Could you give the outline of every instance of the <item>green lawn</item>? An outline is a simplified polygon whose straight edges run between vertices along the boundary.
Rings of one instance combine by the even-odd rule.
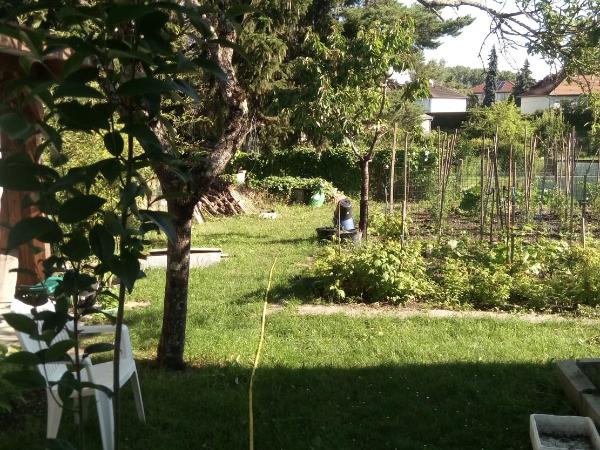
[[[557,359],[597,355],[596,328],[578,321],[533,324],[517,320],[410,318],[352,318],[344,316],[298,316],[293,306],[312,297],[311,289],[298,279],[317,247],[313,239],[314,228],[330,222],[330,206],[319,209],[280,207],[281,219],[271,221],[250,217],[223,220],[195,227],[195,246],[220,246],[230,257],[218,266],[193,271],[191,276],[186,357],[191,367],[183,373],[166,373],[151,364],[161,327],[163,272],[151,270],[135,292],[131,300],[149,302],[150,306],[130,311],[127,316],[138,358],[149,423],[141,425],[136,422],[130,391],[126,390],[122,429],[125,449],[247,449],[247,387],[254,353],[259,335],[261,305],[269,269],[274,257],[278,256],[273,289],[273,301],[285,302],[289,307],[269,316],[263,357],[257,374],[254,399],[256,449],[436,449],[440,450],[529,449],[528,415],[533,412],[572,414],[559,386],[552,362]],[[44,431],[45,403],[32,403],[28,415],[0,416],[0,449],[39,449]],[[98,440],[93,416],[86,427],[89,443]],[[73,430],[65,425],[64,437]]]

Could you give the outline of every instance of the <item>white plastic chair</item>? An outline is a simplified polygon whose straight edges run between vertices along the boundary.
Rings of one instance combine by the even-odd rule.
[[[48,363],[37,367],[46,381],[46,387],[48,407],[47,416],[47,439],[53,439],[57,436],[62,416],[63,408],[58,392],[58,386],[54,383],[60,380],[68,369],[66,363]],[[123,326],[120,353],[119,384],[121,388],[127,381],[131,381],[138,418],[145,424],[145,416],[139,380],[130,342],[128,327]],[[112,401],[106,393],[98,389],[84,388],[81,393],[84,404],[77,407],[84,408],[83,412],[85,416],[87,400],[94,395],[101,435],[104,450],[112,450],[114,446],[114,428],[113,405]],[[113,361],[94,364],[88,357],[84,362],[81,374],[81,380],[108,387],[113,392]],[[17,331],[17,337],[23,350],[33,352],[48,348],[45,342],[32,339],[26,334]],[[115,326],[109,325],[79,325],[79,331],[82,335],[105,334],[111,334],[115,332]],[[66,329],[55,337],[51,344],[70,338]],[[23,313],[23,303],[15,299],[11,309],[15,312]],[[78,393],[74,391],[71,397],[77,401]],[[71,328],[73,324],[69,323],[67,328]]]

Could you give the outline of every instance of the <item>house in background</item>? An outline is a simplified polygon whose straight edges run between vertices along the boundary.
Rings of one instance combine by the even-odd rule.
[[[439,127],[445,129],[450,128],[454,128],[462,123],[466,118],[467,102],[467,98],[464,94],[449,88],[436,84],[432,82],[429,89],[431,94],[426,98],[416,100],[415,103],[423,108],[425,120],[430,123],[422,123],[424,130]]]
[[[580,96],[589,93],[600,93],[600,77],[592,75],[575,76],[571,80],[567,80],[565,73],[558,73],[544,78],[533,86],[521,96],[521,112],[524,114],[531,114],[548,109],[560,107],[561,103],[566,102],[577,102]]]
[[[495,94],[495,101],[505,101],[509,99],[512,93],[515,84],[510,81],[500,81],[497,86]],[[481,83],[471,88],[471,92],[477,99],[477,104],[481,105],[483,102],[485,86],[485,83]]]

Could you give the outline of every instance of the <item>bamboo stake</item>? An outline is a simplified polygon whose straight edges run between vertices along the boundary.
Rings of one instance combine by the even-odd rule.
[[[438,239],[441,239],[445,200],[451,165],[453,152],[457,136],[457,130],[453,137],[449,137],[446,141],[446,146],[442,148],[443,154],[443,163],[442,167],[440,189],[441,189],[440,202],[440,207],[438,223]]]
[[[584,176],[583,187],[583,200],[581,206],[582,211],[581,212],[581,244],[585,249],[586,243],[586,224],[587,202],[587,172]]]
[[[389,208],[390,214],[394,214],[394,193],[395,171],[396,154],[397,142],[397,124],[395,121],[393,129],[393,137],[392,150],[390,170],[390,188],[389,201],[390,205]]]
[[[496,194],[496,208],[497,214],[500,220],[500,225],[502,229],[504,226],[504,221],[500,201],[501,203],[500,194],[500,184],[498,170],[498,127],[497,125],[494,140],[494,150],[493,154],[494,160],[493,159],[494,173]]]
[[[492,197],[491,202],[490,224],[489,231],[489,243],[492,244],[493,242],[493,234],[494,216],[494,212],[495,200],[496,192],[494,188],[493,189],[492,187],[491,192]]]
[[[573,215],[574,211],[574,206],[575,186],[574,184],[576,164],[575,139],[575,130],[573,129],[572,133],[569,140],[570,144],[571,151],[570,178],[570,189],[569,226],[569,233],[572,235],[574,231],[574,219]]]
[[[404,186],[403,193],[402,214],[401,237],[401,242],[404,243],[406,235],[407,204],[408,202],[408,167],[409,169],[408,160],[409,134],[407,132],[405,136],[404,161]]]
[[[485,143],[485,135],[484,133],[483,138],[481,153],[480,158],[480,228],[479,232],[480,236],[479,237],[481,241],[483,241],[484,235],[484,165]]]

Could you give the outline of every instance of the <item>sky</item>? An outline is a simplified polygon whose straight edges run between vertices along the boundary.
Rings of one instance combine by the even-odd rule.
[[[448,66],[460,65],[477,68],[484,68],[487,64],[488,55],[494,44],[498,51],[498,65],[500,70],[506,70],[517,71],[523,64],[526,58],[529,59],[530,65],[534,78],[539,80],[552,72],[556,72],[556,68],[552,68],[536,55],[528,55],[525,48],[511,48],[506,51],[500,51],[503,47],[495,35],[489,36],[482,49],[482,42],[489,32],[491,21],[487,13],[473,7],[462,6],[458,8],[445,8],[441,15],[446,18],[469,15],[475,18],[472,24],[464,28],[461,34],[455,37],[447,37],[441,40],[442,44],[436,50],[426,50],[425,55],[427,60],[436,59],[444,59]],[[514,0],[506,0],[503,2],[487,1],[488,6],[507,11],[514,11],[510,4],[514,4]],[[400,2],[408,5],[415,2],[412,0],[399,0]]]

